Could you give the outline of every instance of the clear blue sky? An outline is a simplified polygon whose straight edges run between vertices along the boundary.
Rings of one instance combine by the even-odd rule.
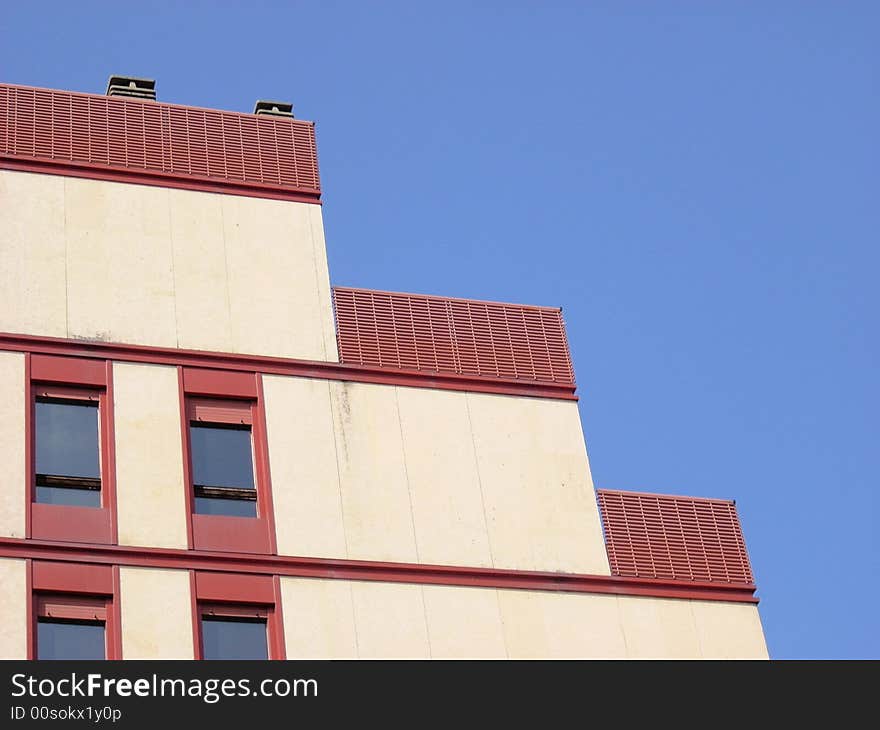
[[[879,657],[878,520],[880,243],[880,99],[878,95],[880,4],[849,2],[338,3],[336,2],[9,2],[0,16],[0,81],[102,93],[110,72],[154,77],[161,100],[249,112],[256,98],[290,99],[299,117],[317,121],[331,279],[336,284],[564,306],[580,389],[582,417],[596,486],[737,499],[756,574],[766,635],[773,657]]]

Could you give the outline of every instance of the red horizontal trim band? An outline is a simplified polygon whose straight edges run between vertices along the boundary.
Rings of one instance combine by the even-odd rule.
[[[0,169],[43,174],[48,174],[114,182],[235,195],[305,203],[321,204],[320,193],[267,184],[236,182],[220,179],[132,169],[121,169],[93,163],[83,163],[60,160],[21,158],[0,155]]]
[[[0,350],[4,350],[143,363],[263,373],[320,379],[435,389],[572,400],[577,400],[574,385],[454,374],[392,369],[361,365],[291,359],[265,356],[190,350],[78,340],[19,334],[0,333]]]
[[[713,583],[501,569],[282,556],[102,545],[89,545],[0,537],[0,557],[99,564],[232,573],[419,584],[621,595],[751,603],[757,603],[754,584],[737,584]]]

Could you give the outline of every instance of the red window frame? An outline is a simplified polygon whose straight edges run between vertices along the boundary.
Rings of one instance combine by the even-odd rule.
[[[117,541],[115,451],[112,375],[112,363],[108,361],[30,354],[26,358],[27,405],[25,418],[27,483],[26,492],[26,534],[29,538],[114,545]],[[36,503],[36,399],[41,396],[97,401],[99,426],[99,457],[101,480],[101,506],[97,508]]]
[[[201,620],[206,612],[217,616],[240,617],[257,617],[266,619],[268,660],[286,660],[281,602],[280,580],[279,576],[271,576],[191,571],[192,612],[194,655],[196,659],[203,659]]]
[[[29,610],[28,635],[28,659],[34,659],[38,656],[37,637],[37,625],[39,618],[44,617],[79,620],[102,620],[105,627],[105,659],[122,659],[119,601],[119,569],[115,566],[28,560],[27,572]]]
[[[179,368],[179,387],[184,471],[188,509],[188,540],[190,549],[265,554],[277,553],[271,490],[262,384],[260,374],[193,368]],[[251,427],[254,479],[257,498],[257,516],[253,518],[198,514],[194,512],[195,500],[190,433],[190,421],[200,417],[209,422],[235,424],[248,423]]]

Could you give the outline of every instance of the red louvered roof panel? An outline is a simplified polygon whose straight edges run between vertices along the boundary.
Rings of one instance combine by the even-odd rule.
[[[606,547],[612,574],[633,577],[731,583],[753,585],[753,576],[735,505],[732,501],[605,490],[596,490],[603,523]]]
[[[143,173],[224,184],[261,186],[318,198],[320,193],[314,123],[294,119],[181,106],[142,100],[0,84],[0,157],[134,173]]]
[[[559,384],[574,386],[574,375],[560,308],[539,307],[360,289],[336,287],[333,291],[340,362],[390,368]]]

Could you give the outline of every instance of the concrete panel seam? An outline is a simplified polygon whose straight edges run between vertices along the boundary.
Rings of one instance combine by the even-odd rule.
[[[412,487],[409,478],[406,454],[406,442],[403,430],[399,403],[398,388],[394,386],[395,405],[400,436],[404,475],[406,481],[410,518],[410,522],[413,535],[413,540],[416,556],[416,562],[421,562],[419,551],[418,536],[415,523],[415,519],[412,498]]]
[[[476,474],[480,492],[482,512],[484,521],[484,528],[487,539],[487,545],[489,552],[490,564],[497,568],[492,547],[492,538],[488,526],[488,518],[485,501],[482,479],[474,434],[470,405],[470,395],[465,392],[465,402],[468,419],[469,432]]]

